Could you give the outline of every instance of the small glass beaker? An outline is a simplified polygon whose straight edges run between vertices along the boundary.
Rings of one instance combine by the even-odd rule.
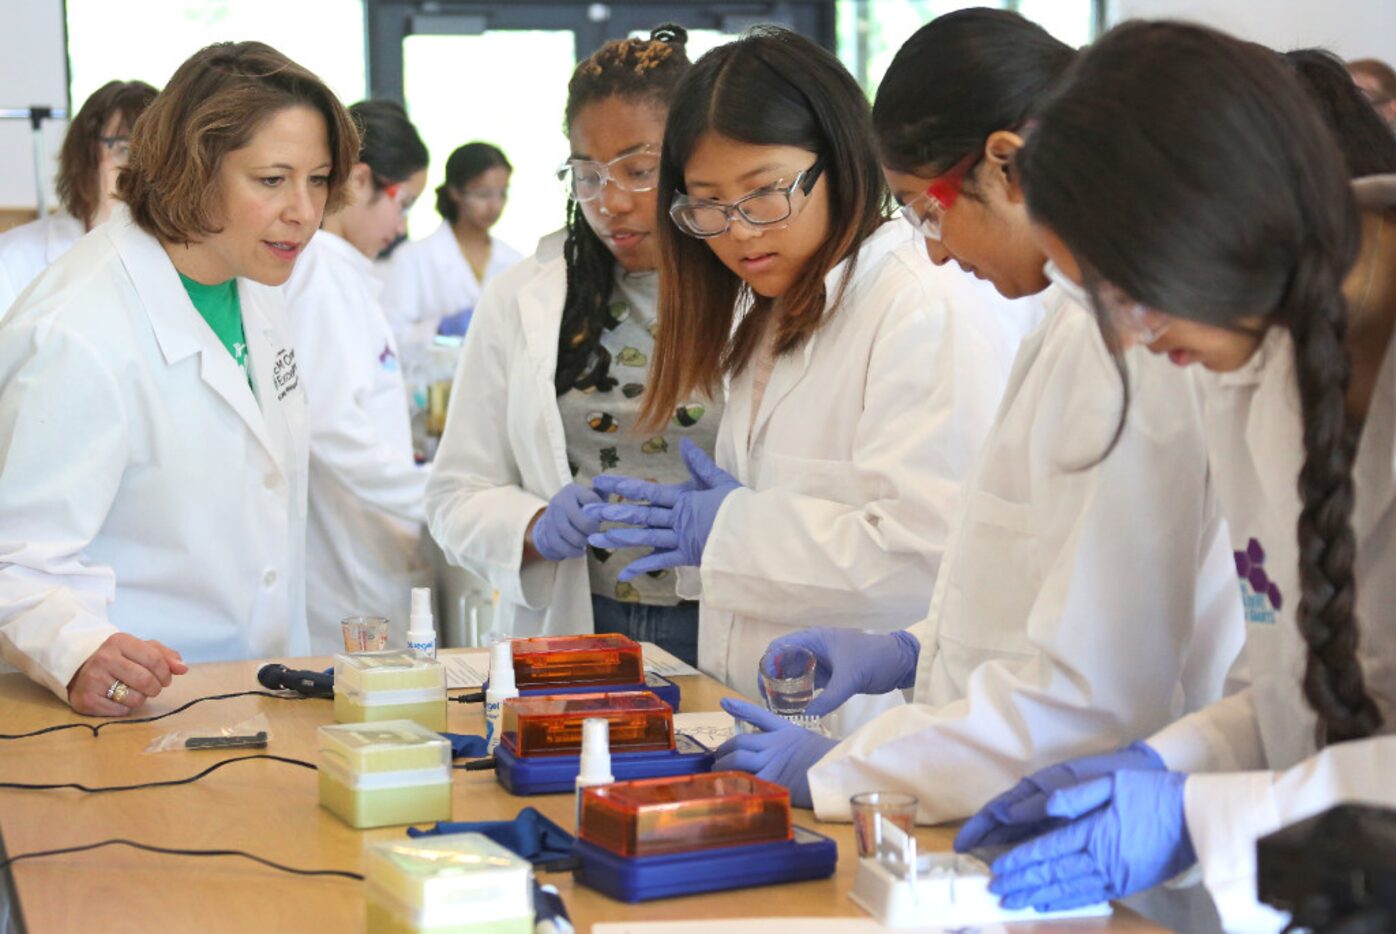
[[[877,791],[857,794],[849,798],[859,857],[873,856],[880,841],[880,829],[874,815],[881,815],[882,820],[895,825],[910,835],[914,832],[918,801],[914,795],[900,792]]]
[[[381,617],[355,616],[341,619],[341,627],[346,651],[352,653],[382,651],[387,647],[389,627],[389,620]]]
[[[760,660],[759,673],[767,707],[772,712],[785,717],[801,715],[812,700],[815,692],[815,673],[817,658],[810,650],[796,646],[778,646],[767,650]]]

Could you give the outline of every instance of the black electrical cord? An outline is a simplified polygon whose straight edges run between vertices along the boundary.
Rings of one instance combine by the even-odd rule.
[[[310,698],[297,694],[253,690],[208,696],[194,699],[168,712],[148,717],[105,721],[97,724],[83,723],[60,724],[21,734],[0,734],[0,740],[19,740],[70,729],[88,729],[94,737],[99,735],[101,730],[107,727],[154,722],[182,712],[202,702],[250,696],[261,696],[287,700],[305,700]]]
[[[475,693],[467,694],[449,698],[452,702],[463,703],[483,703],[485,700],[485,691],[476,691]]]
[[[0,789],[33,790],[51,790],[72,789],[87,793],[97,793],[116,792],[175,786],[192,783],[225,766],[237,762],[264,759],[277,761],[313,770],[317,767],[312,763],[297,759],[268,754],[253,754],[222,760],[187,778],[128,785],[88,787],[79,783],[56,783],[50,784],[7,782],[0,782]]]
[[[218,857],[230,856],[247,859],[279,871],[306,876],[333,876],[361,882],[365,877],[359,873],[341,870],[313,869],[303,869],[284,865],[244,851],[228,849],[210,850],[169,848],[151,845],[120,838],[114,838],[95,843],[57,849],[19,854],[0,861],[0,872],[16,863],[25,860],[82,852],[110,846],[119,845],[164,855]]]
[[[451,768],[458,770],[477,771],[495,770],[496,766],[496,759],[492,756],[478,759],[468,762],[463,765],[456,765]]]

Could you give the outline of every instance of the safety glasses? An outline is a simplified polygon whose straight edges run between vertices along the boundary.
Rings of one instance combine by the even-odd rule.
[[[972,168],[977,164],[982,153],[977,150],[967,155],[944,173],[934,179],[922,193],[902,206],[900,210],[904,219],[923,237],[938,241],[942,239],[943,222],[947,213],[959,197],[964,179]]]
[[[1166,314],[1156,311],[1128,297],[1124,291],[1108,282],[1102,282],[1095,288],[1096,300],[1094,305],[1087,290],[1070,279],[1056,264],[1049,260],[1044,267],[1046,277],[1060,288],[1065,295],[1075,303],[1088,310],[1096,309],[1107,317],[1113,330],[1122,337],[1134,343],[1148,345],[1161,338],[1172,325]]]
[[[660,152],[658,145],[647,144],[636,151],[619,156],[607,162],[571,159],[558,168],[556,175],[570,199],[585,203],[599,198],[608,183],[625,192],[644,192],[654,190],[658,183]]]
[[[787,186],[782,179],[769,186],[754,190],[730,203],[724,203],[706,199],[693,199],[682,193],[675,194],[670,210],[670,217],[679,229],[690,236],[702,239],[714,238],[728,231],[734,215],[753,228],[767,227],[787,221],[796,213],[822,174],[824,161],[821,155],[811,167],[798,173]]]

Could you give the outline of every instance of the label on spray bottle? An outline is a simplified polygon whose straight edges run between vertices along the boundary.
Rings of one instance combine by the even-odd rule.
[[[499,743],[500,737],[499,727],[502,717],[502,700],[491,701],[487,700],[484,706],[486,721],[486,755],[493,755]]]

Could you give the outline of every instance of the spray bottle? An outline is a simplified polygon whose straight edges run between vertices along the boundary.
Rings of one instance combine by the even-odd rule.
[[[413,588],[411,592],[411,608],[408,630],[406,636],[407,648],[427,657],[436,658],[436,633],[431,606],[431,588]]]
[[[491,645],[489,683],[485,696],[486,736],[487,755],[493,755],[500,741],[502,725],[502,705],[505,699],[518,697],[512,654],[512,641],[505,639]]]
[[[615,781],[611,768],[611,757],[609,747],[609,722],[602,717],[584,719],[579,772],[575,782],[576,792],[576,832],[580,833],[583,789],[592,786],[609,784]]]

